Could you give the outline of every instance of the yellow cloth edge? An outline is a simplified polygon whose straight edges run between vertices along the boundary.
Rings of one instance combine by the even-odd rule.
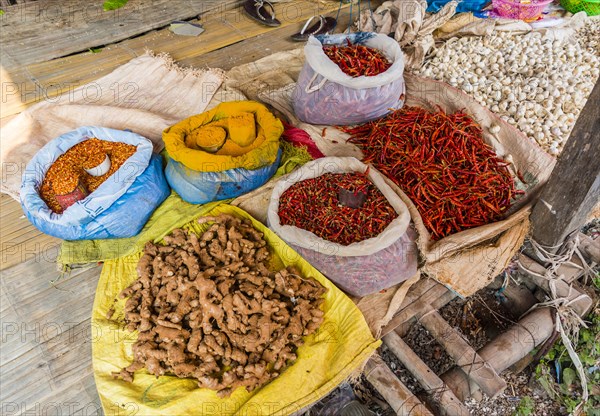
[[[318,399],[314,400],[306,398],[301,399],[297,401],[298,405],[294,403],[278,411],[284,413],[291,414],[292,407],[299,411],[312,404],[317,402],[317,400],[326,396],[340,384],[349,378],[351,374],[365,363],[382,343],[382,340],[375,340],[373,343],[365,347],[352,361],[352,365],[348,365],[341,370],[335,377],[313,393]]]
[[[363,345],[362,349],[351,360],[320,387],[303,397],[276,410],[279,415],[283,412],[297,411],[317,401],[350,376],[352,372],[360,368],[366,359],[374,352],[382,342],[373,338],[363,316],[349,298],[339,292],[335,302],[343,301],[348,302],[363,320],[361,332],[365,331],[371,341]],[[255,226],[259,225],[264,229],[260,230],[265,233],[271,241],[270,245],[280,239],[269,229],[248,214],[238,208],[223,204],[212,209],[209,213],[200,214],[195,218],[205,215],[217,215],[221,213],[242,213],[244,217],[251,219]],[[98,324],[103,320],[110,323],[100,312],[98,303],[105,298],[98,293],[94,300],[92,319],[92,325]],[[97,344],[92,342],[94,375],[97,386],[104,385],[106,374],[99,375],[95,364],[98,359],[96,352]],[[115,410],[109,405],[113,404],[111,398],[107,397],[99,390],[99,394],[103,408],[106,414],[110,414],[109,409]],[[111,276],[104,268],[97,286],[101,291],[110,283],[107,279]],[[253,407],[252,394],[234,414],[248,412],[246,406]],[[336,287],[316,270],[317,274],[312,276],[318,280],[324,279],[330,286]],[[133,260],[138,260],[140,253],[138,252],[129,256]],[[106,262],[117,267],[121,259]],[[313,269],[305,260],[298,256],[300,262],[304,262],[309,267]],[[290,262],[290,256],[285,256],[285,261]],[[279,252],[273,251],[275,255],[280,256]],[[271,240],[274,236],[275,241]]]

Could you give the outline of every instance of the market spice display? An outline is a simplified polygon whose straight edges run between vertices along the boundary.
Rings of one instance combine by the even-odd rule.
[[[66,195],[75,190],[77,186],[82,186],[87,194],[96,190],[99,186],[122,166],[125,161],[135,153],[137,147],[124,143],[101,140],[96,138],[91,138],[75,145],[69,149],[54,162],[48,170],[40,187],[40,196],[52,211],[61,214],[64,210],[57,200],[55,195]],[[92,168],[102,163],[107,154],[111,162],[110,170],[104,175],[96,177],[88,174],[84,169]]]
[[[381,192],[369,179],[366,173],[350,173],[338,174],[328,173],[315,178],[305,180],[294,184],[281,195],[278,214],[282,225],[291,225],[311,232],[323,239],[343,245],[347,245],[377,236],[398,216],[396,212]],[[365,203],[359,208],[354,208],[341,204],[340,195],[341,190],[348,191],[358,199],[362,193]]]
[[[303,337],[314,333],[323,321],[324,312],[320,309],[326,289],[314,279],[303,277],[293,266],[274,272],[269,270],[270,254],[262,233],[253,228],[251,222],[228,215],[200,218],[199,223],[214,223],[201,235],[177,229],[164,238],[165,245],[147,243],[137,268],[139,278],[120,294],[120,298],[128,298],[124,307],[124,319],[129,331],[140,331],[137,340],[132,347],[134,362],[113,376],[132,382],[135,371],[144,368],[150,373],[159,376],[167,374],[197,380],[199,387],[217,390],[220,397],[228,396],[238,387],[245,387],[249,392],[260,387],[276,377],[297,358],[296,351],[303,342]],[[108,320],[115,311],[110,310]]]
[[[515,184],[506,163],[497,157],[493,149],[483,141],[482,130],[469,115],[461,112],[447,115],[444,111],[432,112],[416,107],[404,107],[383,118],[355,127],[341,129],[351,135],[349,141],[358,145],[363,151],[365,163],[371,163],[401,188],[416,206],[427,229],[435,240],[466,229],[480,226],[501,219],[516,195],[523,192],[515,190]]]
[[[353,45],[348,38],[346,46],[329,45],[323,46],[323,50],[328,57],[336,64],[337,64],[344,73],[352,77],[367,76],[375,76],[387,71],[392,64],[379,50],[361,45]]]

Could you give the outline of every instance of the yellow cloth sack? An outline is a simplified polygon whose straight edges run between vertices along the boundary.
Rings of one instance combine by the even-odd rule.
[[[124,300],[114,301],[120,292],[137,278],[136,267],[140,253],[105,262],[98,284],[92,315],[92,349],[95,380],[105,414],[171,415],[266,415],[270,414],[287,415],[298,411],[321,399],[359,368],[380,344],[372,335],[361,313],[351,300],[272,232],[241,209],[221,203],[205,215],[229,214],[250,219],[255,227],[263,233],[273,254],[273,266],[279,268],[294,264],[304,275],[315,278],[328,289],[323,306],[325,320],[317,332],[305,339],[306,343],[297,350],[298,359],[277,378],[265,386],[250,393],[243,388],[236,389],[229,398],[218,399],[215,391],[198,388],[195,381],[171,376],[154,377],[143,370],[136,371],[133,384],[112,378],[110,373],[119,371],[133,361],[131,347],[138,335],[124,330],[123,312]],[[186,227],[197,232],[204,231],[208,225],[201,226],[192,220]],[[107,312],[112,306],[116,310],[111,320],[106,319]]]
[[[171,158],[194,170],[204,172],[215,172],[237,168],[243,168],[251,170],[275,163],[279,146],[279,139],[283,131],[283,124],[264,105],[253,101],[223,102],[211,110],[201,114],[190,117],[164,130],[163,139],[167,152]],[[186,143],[186,137],[200,127],[207,125],[222,127],[228,127],[228,117],[242,113],[248,113],[253,114],[257,125],[255,140],[247,146],[243,147],[231,140],[227,140],[221,149],[215,154],[191,148]]]

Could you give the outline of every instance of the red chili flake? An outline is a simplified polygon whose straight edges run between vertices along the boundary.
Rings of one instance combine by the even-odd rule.
[[[126,160],[135,153],[137,147],[124,143],[101,140],[96,138],[90,138],[75,145],[62,154],[49,168],[43,180],[39,190],[40,196],[51,210],[56,213],[61,213],[65,210],[58,201],[55,195],[65,195],[73,192],[80,183],[88,194],[92,193],[106,180],[121,167]],[[104,175],[96,177],[88,174],[84,169],[96,166],[102,162],[108,154],[111,164],[109,171]]]

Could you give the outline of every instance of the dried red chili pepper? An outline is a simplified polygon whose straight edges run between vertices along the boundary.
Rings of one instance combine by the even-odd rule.
[[[377,187],[370,181],[365,173],[354,173],[336,174],[328,173],[315,178],[305,180],[294,184],[281,195],[279,202],[279,217],[282,225],[291,225],[309,231],[326,240],[344,245],[347,245],[377,236],[397,217],[397,213]],[[355,195],[361,193],[367,195],[364,204],[359,208],[353,208],[340,204],[339,195],[342,189],[351,192]]]
[[[367,76],[375,76],[388,70],[392,64],[382,52],[376,49],[361,45],[354,45],[347,39],[348,46],[325,45],[323,48],[324,53],[346,74],[352,77]]]
[[[501,219],[516,195],[524,192],[515,190],[515,184],[505,162],[498,158],[493,149],[483,141],[481,127],[467,114],[460,112],[448,114],[442,111],[431,112],[415,107],[404,107],[380,119],[355,127],[340,128],[352,136],[349,141],[358,145],[363,151],[365,163],[371,163],[400,187],[415,204],[434,241],[465,229],[476,227]]]

